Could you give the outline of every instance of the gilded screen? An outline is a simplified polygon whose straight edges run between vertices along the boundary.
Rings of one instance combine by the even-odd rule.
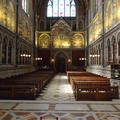
[[[82,34],[75,34],[72,39],[72,43],[73,47],[78,48],[82,48],[84,45],[84,39]]]
[[[39,38],[39,46],[42,48],[48,48],[49,46],[49,44],[50,38],[48,34],[42,34]]]
[[[63,35],[59,35],[54,37],[53,46],[55,48],[69,48],[71,45],[71,43],[68,36]]]
[[[70,27],[67,25],[66,25],[65,21],[61,20],[56,24],[55,24],[53,28],[52,29],[52,34],[51,32],[53,43],[53,47],[56,48],[70,48],[71,46],[71,34]]]

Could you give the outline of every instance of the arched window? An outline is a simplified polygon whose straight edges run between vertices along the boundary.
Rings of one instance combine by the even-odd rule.
[[[76,6],[74,0],[49,0],[47,8],[47,17],[76,17]]]
[[[22,0],[22,8],[26,13],[27,11],[27,0]]]
[[[48,3],[47,11],[47,15],[48,17],[52,17],[52,2],[50,0]]]
[[[76,16],[76,12],[75,14],[76,10],[75,4],[74,0],[72,0],[71,5],[71,17],[75,17]]]

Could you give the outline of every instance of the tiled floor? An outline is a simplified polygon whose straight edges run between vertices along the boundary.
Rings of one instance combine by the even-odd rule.
[[[68,82],[67,76],[64,74],[57,74],[45,88],[37,99],[39,101],[60,101],[58,102],[63,101],[75,101],[75,100],[72,89],[69,83]]]
[[[33,101],[24,101],[20,102],[16,101],[0,101],[0,120],[120,120],[120,101],[104,102],[83,102],[65,103],[52,103]],[[6,106],[7,104],[8,108],[4,106]]]
[[[0,120],[120,120],[120,100],[115,100],[107,102],[103,102],[99,101],[100,102],[90,101],[75,101],[72,91],[72,90],[68,82],[67,77],[63,74],[57,74],[53,79],[46,87],[44,90],[37,99],[38,100],[32,101],[15,101],[9,100],[11,101],[5,100],[0,100]]]

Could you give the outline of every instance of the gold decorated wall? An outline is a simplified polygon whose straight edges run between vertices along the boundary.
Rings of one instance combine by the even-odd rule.
[[[18,17],[19,15],[18,22],[19,20],[18,25],[18,30],[19,36],[24,37],[22,38],[27,39],[31,41],[33,40],[33,23],[32,16],[33,18],[32,9],[33,9],[32,6],[31,2],[33,1],[28,1],[27,6],[28,12],[26,13],[22,8],[22,1],[23,0],[19,1],[19,4]],[[0,24],[4,26],[13,32],[16,32],[16,0],[0,0]]]
[[[50,44],[50,35],[45,33],[44,33],[40,35],[39,40],[39,46],[42,48],[49,48]]]
[[[20,3],[21,7],[19,7],[19,12],[18,17],[19,15],[18,24],[18,30],[19,36],[23,37],[23,38],[31,41],[32,43],[33,41],[33,8],[32,1],[27,1],[27,6],[26,10],[27,8],[26,13],[22,7],[22,2],[21,1],[23,0],[19,1],[19,5]]]
[[[15,18],[15,13],[16,5],[15,0],[0,0],[0,24],[4,25],[5,26],[12,31],[15,32],[16,25]]]
[[[83,33],[81,32],[74,32],[72,31],[70,26],[63,20],[59,19],[61,20],[59,20],[52,26],[51,31],[47,32],[37,32],[38,40],[37,40],[40,48],[83,48],[84,46],[84,40]]]
[[[103,29],[102,24],[103,21],[104,21],[105,32],[107,32],[109,29],[120,21],[120,0],[112,0],[114,1],[109,0],[105,0],[104,5],[104,20],[103,20],[102,15],[102,3],[100,8],[99,6],[99,9],[96,14],[95,16],[91,21],[89,25],[89,39],[90,43],[94,42],[95,40],[99,38],[102,34]]]

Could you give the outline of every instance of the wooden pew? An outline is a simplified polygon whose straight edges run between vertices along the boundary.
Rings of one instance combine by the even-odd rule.
[[[30,85],[0,85],[0,98],[7,99],[35,99],[36,95],[36,90],[34,86]]]
[[[76,77],[73,76],[71,77],[70,78],[70,83],[73,89],[74,89],[74,81],[78,82],[81,81],[82,82],[83,80],[83,83],[91,81],[92,82],[102,82],[100,81],[104,82],[108,82],[110,86],[110,82],[108,78],[104,77],[97,76],[99,77],[95,76],[74,76]]]
[[[104,86],[99,86],[101,87],[97,86],[93,86],[95,87],[89,86],[82,86],[84,87],[77,85],[76,88],[75,92],[75,96],[76,100],[93,100],[91,101],[95,100],[99,101],[102,100],[106,101],[107,100],[118,99],[119,94],[118,93],[118,87],[116,86],[113,87],[109,86],[108,87]]]
[[[71,71],[67,73],[69,81],[74,91],[74,93],[77,101],[78,100],[107,100],[118,99],[118,87],[112,86],[110,86],[110,81],[109,79],[105,77],[101,77],[101,76],[86,72],[72,71],[71,73]]]
[[[20,99],[24,98],[23,99],[27,98],[25,99],[34,99],[39,92],[40,92],[50,79],[54,76],[54,72],[52,71],[46,72],[44,71],[43,75],[42,73],[38,71],[30,74],[27,74],[25,75],[12,77],[4,80],[5,79],[0,80],[0,98],[11,99],[20,98]],[[17,96],[18,94],[18,98]]]
[[[71,71],[73,72],[67,72],[68,79],[70,82],[70,77],[73,76],[97,76],[98,77],[100,75],[96,75],[91,73],[86,72],[82,72],[76,71],[78,72],[75,71]]]

